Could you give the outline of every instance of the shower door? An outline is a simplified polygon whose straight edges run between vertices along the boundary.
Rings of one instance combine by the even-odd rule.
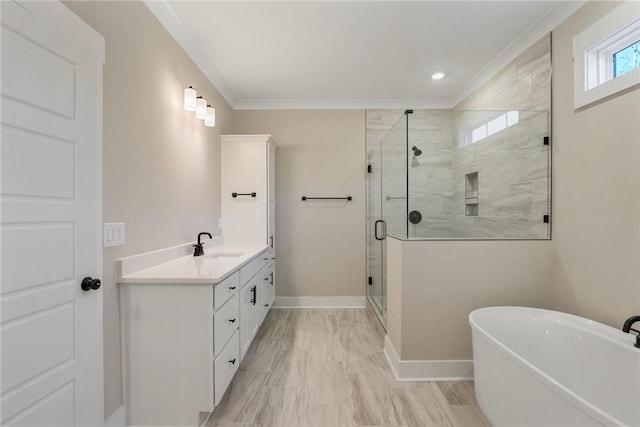
[[[367,242],[367,259],[368,277],[367,296],[370,302],[382,324],[386,327],[386,310],[382,311],[386,305],[386,275],[384,259],[385,245],[383,234],[382,205],[381,201],[382,191],[382,152],[381,145],[377,145],[368,155],[369,167],[368,183]]]
[[[382,324],[386,327],[387,288],[386,283],[386,239],[388,234],[406,237],[407,229],[407,177],[406,173],[407,157],[407,116],[403,115],[385,136],[378,145],[371,149],[368,156],[370,171],[368,178],[368,214],[367,247],[367,262],[369,281],[367,296]]]

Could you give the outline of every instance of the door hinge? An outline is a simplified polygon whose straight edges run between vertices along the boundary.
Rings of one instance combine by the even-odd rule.
[[[369,164],[367,166],[367,172],[370,173],[372,172],[372,166],[373,165]]]
[[[545,223],[549,223],[549,215],[547,214],[548,215],[543,215],[543,222]]]
[[[549,145],[550,141],[550,140],[549,136],[545,136],[543,139],[543,145]]]
[[[368,283],[369,285],[373,285],[373,278],[374,277],[370,276],[368,278]]]

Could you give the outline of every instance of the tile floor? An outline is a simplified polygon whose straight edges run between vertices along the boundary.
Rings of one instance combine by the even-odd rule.
[[[475,402],[472,382],[396,382],[382,351],[384,337],[368,309],[275,309],[270,311],[240,367],[225,396],[208,421],[207,427],[293,426],[490,426]]]

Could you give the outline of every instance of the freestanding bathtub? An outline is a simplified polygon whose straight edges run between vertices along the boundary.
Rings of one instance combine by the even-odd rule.
[[[622,331],[587,319],[555,311],[522,307],[490,307],[473,311],[468,317],[472,330],[476,400],[493,427],[509,426],[563,427],[574,426],[640,426],[640,349],[634,347],[635,337]]]

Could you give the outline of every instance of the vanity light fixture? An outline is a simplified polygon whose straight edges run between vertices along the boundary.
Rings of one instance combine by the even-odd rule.
[[[196,102],[197,94],[196,90],[191,87],[193,86],[189,86],[189,87],[184,89],[184,109],[187,111],[196,111]]]
[[[207,101],[202,96],[198,96],[196,100],[196,111],[195,109],[197,119],[203,120],[206,118],[207,112]]]
[[[196,118],[204,121],[205,126],[210,127],[215,127],[215,110],[202,96],[198,96],[196,90],[191,86],[184,89],[184,95],[183,102],[185,111],[195,112]]]
[[[433,74],[432,74],[431,78],[434,80],[439,80],[445,77],[445,74],[442,72],[437,72]]]
[[[214,127],[215,125],[215,110],[211,105],[207,105],[206,112],[206,117],[204,120],[204,125],[208,127]]]

